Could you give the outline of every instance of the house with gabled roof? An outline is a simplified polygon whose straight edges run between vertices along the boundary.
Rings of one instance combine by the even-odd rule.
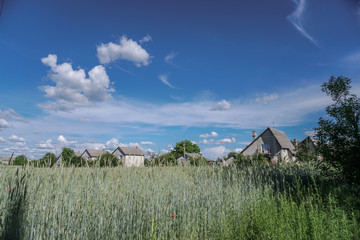
[[[134,166],[144,166],[144,163],[145,159],[143,151],[136,146],[136,148],[126,147],[121,147],[119,146],[114,150],[112,154],[118,158],[120,162],[122,162],[124,166],[129,166],[127,167]]]
[[[300,145],[304,144],[308,144],[312,152],[316,153],[317,144],[317,140],[310,136],[306,137],[302,142],[301,140]]]
[[[106,150],[89,149],[86,149],[81,155],[82,158],[86,160],[95,160],[99,157],[107,152]]]
[[[241,153],[244,155],[252,155],[258,153],[263,153],[267,157],[269,162],[275,163],[281,160],[287,161],[295,161],[295,155],[296,151],[294,145],[290,141],[284,132],[273,128],[268,127],[267,129],[258,136],[255,130],[252,134],[253,136],[253,140]]]

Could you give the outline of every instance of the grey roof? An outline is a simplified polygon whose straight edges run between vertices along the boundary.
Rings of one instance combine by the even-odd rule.
[[[108,151],[102,150],[90,149],[86,149],[82,155],[81,156],[85,153],[86,150],[90,155],[90,157],[98,157],[106,153]]]
[[[118,147],[122,153],[123,152],[126,155],[132,155],[143,156],[144,154],[142,150],[138,148],[124,147]],[[115,150],[114,153],[116,150],[115,148]]]
[[[314,138],[310,136],[307,136],[302,142],[301,140],[301,144],[305,142],[306,141],[310,143],[311,141],[316,147],[317,143],[317,140]]]
[[[273,128],[268,127],[266,130],[265,130],[244,149],[240,152],[242,153],[250,146],[255,142],[267,131],[271,131],[275,138],[278,142],[281,148],[285,149],[289,149],[292,153],[295,153],[295,148],[284,132],[281,131]]]
[[[231,165],[234,161],[235,159],[232,157],[228,158],[230,159],[224,160],[222,162],[223,166],[227,166]]]
[[[181,156],[177,159],[178,165],[182,165],[189,164],[188,160],[187,160],[182,156]]]
[[[284,132],[281,131],[273,128],[268,127],[273,134],[277,140],[281,147],[281,148],[288,149],[293,152],[295,151],[295,148]]]

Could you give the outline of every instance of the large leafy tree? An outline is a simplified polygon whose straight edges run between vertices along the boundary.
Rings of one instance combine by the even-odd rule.
[[[43,157],[39,159],[39,165],[43,167],[51,167],[56,163],[57,159],[54,153],[47,152],[49,153],[46,153]]]
[[[185,152],[188,153],[200,153],[200,149],[197,144],[190,142],[192,141],[187,140],[183,140],[183,141],[176,143],[176,145],[171,153],[175,158],[176,159],[183,155],[184,153],[184,145],[185,147]]]
[[[359,130],[360,108],[360,99],[354,94],[350,94],[351,85],[351,79],[342,76],[336,77],[332,76],[329,80],[322,85],[322,91],[332,98],[334,103],[326,108],[326,112],[329,117],[328,119],[320,118],[319,123],[319,127],[315,130],[317,131],[316,136],[318,139],[318,149],[324,160],[329,162],[342,170],[344,175],[351,181],[360,183],[360,134]]]
[[[13,165],[26,165],[28,161],[26,156],[24,155],[20,155],[16,157],[13,163]]]
[[[106,152],[100,156],[97,161],[98,161],[100,167],[115,167],[119,165],[119,161],[117,157],[108,152]]]
[[[71,165],[72,161],[72,159],[76,156],[73,149],[68,148],[64,147],[62,150],[61,155],[62,160],[65,165]]]

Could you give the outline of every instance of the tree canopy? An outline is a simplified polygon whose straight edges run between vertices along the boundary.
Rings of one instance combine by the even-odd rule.
[[[13,163],[13,165],[26,165],[28,161],[26,156],[24,155],[20,155],[16,157]]]
[[[324,160],[329,162],[342,170],[344,175],[351,181],[360,183],[360,134],[359,129],[360,107],[360,99],[354,94],[350,94],[351,85],[351,79],[342,76],[336,77],[332,76],[329,80],[322,85],[322,91],[332,98],[333,104],[327,107],[326,112],[329,118],[320,118],[319,121],[316,136],[318,140],[318,149]]]
[[[185,146],[185,152],[188,153],[200,153],[200,149],[198,145],[188,140],[183,140],[183,141],[176,143],[176,145],[171,153],[175,158],[176,159],[183,155],[184,153],[184,144]]]

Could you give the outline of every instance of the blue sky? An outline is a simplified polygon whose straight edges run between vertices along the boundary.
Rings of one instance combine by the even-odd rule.
[[[260,134],[266,127],[271,126],[284,131],[290,139],[303,139],[316,127],[319,117],[325,116],[324,108],[332,102],[321,91],[320,85],[331,76],[343,75],[352,79],[353,91],[360,94],[360,2],[353,0],[293,0],[257,1],[252,0],[236,1],[229,0],[193,1],[164,0],[156,1],[36,1],[4,0],[0,21],[0,156],[24,153],[30,158],[38,158],[50,151],[58,154],[62,147],[70,147],[80,152],[87,148],[105,148],[112,151],[118,145],[139,146],[145,151],[166,152],[179,141],[188,139],[197,143],[206,157],[213,159],[224,156],[229,151],[241,151],[251,140],[251,130],[257,130]]]

